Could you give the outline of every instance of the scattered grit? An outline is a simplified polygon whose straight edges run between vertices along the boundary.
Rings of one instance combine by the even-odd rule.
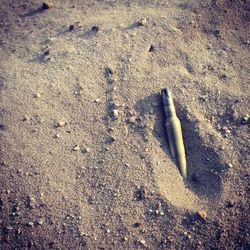
[[[249,249],[249,114],[249,68],[250,24],[249,1],[212,0],[206,1],[143,0],[139,1],[122,0],[54,1],[45,4],[37,0],[23,1],[2,0],[0,7],[0,89],[1,93],[0,126],[0,249],[211,249]],[[162,87],[168,87],[174,93],[177,112],[182,122],[188,167],[188,178],[183,180],[170,155],[164,130],[162,105],[159,93]]]

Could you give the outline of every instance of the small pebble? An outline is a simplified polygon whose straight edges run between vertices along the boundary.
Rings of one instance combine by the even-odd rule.
[[[75,29],[75,25],[72,24],[69,26],[69,30],[72,31]]]
[[[91,30],[94,32],[97,32],[101,29],[99,27],[94,25]]]
[[[206,220],[207,218],[207,212],[203,210],[201,210],[197,212],[197,214],[201,219]]]
[[[48,48],[44,53],[45,56],[48,56],[50,54],[50,50]]]
[[[112,75],[114,74],[114,69],[113,68],[109,66],[110,67],[106,67],[105,70],[107,74]]]
[[[96,103],[100,103],[100,99],[99,98],[95,99],[94,103],[95,102]]]
[[[25,121],[29,121],[31,119],[27,116],[23,116],[25,117],[21,120]]]
[[[114,130],[114,128],[112,127],[110,127],[108,128],[109,132],[113,132]]]
[[[219,29],[215,29],[217,30],[214,30],[214,34],[218,39],[220,37],[220,33],[221,33]]]
[[[208,64],[207,66],[208,70],[214,71],[212,70],[214,70],[214,66],[212,64]]]
[[[104,72],[105,70],[105,76],[110,78],[114,73],[114,70],[110,67],[105,67]]]
[[[53,6],[51,3],[43,2],[42,7],[44,10],[52,8]]]
[[[140,188],[140,189],[135,192],[135,200],[140,201],[146,198],[147,196],[147,190],[143,187]]]
[[[145,18],[143,18],[136,23],[138,27],[145,26],[147,23],[147,19]]]
[[[80,147],[76,145],[73,149],[73,151],[80,151]]]
[[[40,225],[44,224],[43,223],[43,220],[39,220],[37,223]]]
[[[242,119],[241,123],[242,121],[242,124],[247,124],[249,121],[249,115],[245,115]]]
[[[36,203],[36,201],[34,197],[30,195],[28,195],[27,200],[27,206],[28,208],[33,209],[35,207]]]
[[[115,136],[111,136],[110,138],[111,142],[115,142],[116,141],[116,137]]]
[[[220,77],[220,79],[224,80],[227,79],[227,75],[225,74],[221,74]]]
[[[29,223],[28,221],[28,226],[33,227],[34,225],[34,224],[31,220]]]
[[[116,119],[118,119],[119,113],[120,112],[116,109],[112,110],[113,117]]]
[[[139,242],[143,245],[147,244],[146,243],[146,240],[145,239],[141,239]]]
[[[156,50],[156,49],[154,45],[151,45],[148,51],[151,52],[157,51]]]
[[[129,239],[127,237],[123,237],[122,239],[123,241],[127,241]]]
[[[133,116],[128,119],[129,123],[135,124],[136,122],[136,116]]]
[[[58,134],[57,134],[53,137],[58,138],[61,136]]]
[[[206,102],[208,101],[208,96],[206,95],[201,95],[199,98],[201,101]]]
[[[194,67],[191,63],[187,63],[186,66],[187,69],[189,73],[193,73],[194,71]]]
[[[125,134],[128,135],[129,131],[127,126],[125,126],[124,129]]]
[[[64,127],[66,123],[64,121],[60,121],[57,123],[57,127]]]
[[[90,148],[87,147],[83,149],[82,152],[85,153],[89,153],[90,152]]]
[[[39,93],[35,93],[34,96],[36,98],[40,98],[41,96],[41,94]]]
[[[140,227],[140,223],[135,223],[134,222],[133,227],[136,228]]]
[[[229,134],[232,132],[225,126],[221,129],[225,132],[223,133]]]
[[[227,208],[231,208],[235,206],[235,202],[231,200],[230,200],[226,202],[226,206]]]

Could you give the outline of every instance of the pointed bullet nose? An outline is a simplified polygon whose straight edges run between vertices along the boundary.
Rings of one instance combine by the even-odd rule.
[[[171,91],[166,88],[165,88],[161,90],[161,93],[163,101],[164,104],[168,105],[169,102],[172,102],[172,95]]]

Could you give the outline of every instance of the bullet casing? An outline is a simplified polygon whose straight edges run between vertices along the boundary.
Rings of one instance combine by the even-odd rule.
[[[179,169],[181,174],[184,178],[187,177],[187,173],[186,160],[185,151],[182,132],[181,124],[179,119],[176,114],[175,107],[173,101],[172,95],[171,94],[167,89],[163,89],[162,92],[163,104],[165,116],[165,126],[168,142],[170,149],[171,154],[177,165]]]

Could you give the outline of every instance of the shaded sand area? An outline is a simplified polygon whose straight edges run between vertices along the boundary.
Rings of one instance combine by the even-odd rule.
[[[40,1],[7,1],[2,1],[0,9],[0,87],[1,91],[0,130],[0,185],[0,249],[203,249],[249,249],[249,242],[249,75],[250,17],[248,1],[133,1],[55,1],[45,10]],[[187,157],[188,178],[184,181],[170,155],[166,139],[160,90],[166,86],[173,92],[178,115],[182,124]]]

